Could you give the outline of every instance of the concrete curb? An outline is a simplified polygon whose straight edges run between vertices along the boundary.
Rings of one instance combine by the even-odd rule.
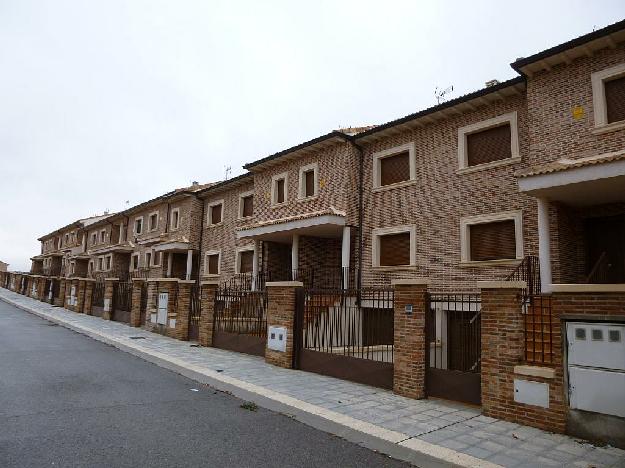
[[[484,468],[495,468],[499,465],[414,438],[408,435],[383,428],[306,402],[298,399],[209,370],[204,369],[160,353],[142,350],[140,345],[111,337],[68,322],[62,319],[15,302],[8,298],[0,296],[0,300],[41,318],[126,352],[154,364],[221,391],[227,392],[238,398],[248,401],[252,401],[261,407],[287,415],[305,424],[362,446],[388,455],[396,459],[406,461],[418,466],[439,467],[448,467],[452,466]]]

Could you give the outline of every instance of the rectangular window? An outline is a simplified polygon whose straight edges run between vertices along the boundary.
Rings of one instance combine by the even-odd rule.
[[[216,253],[207,253],[205,263],[205,270],[206,274],[211,275],[218,275],[220,271],[219,265],[220,255],[217,251]]]
[[[469,134],[466,136],[467,154],[467,159],[469,167],[507,159],[512,157],[511,148],[511,129],[510,124],[503,125]]]
[[[271,203],[273,205],[280,204],[286,202],[287,198],[287,192],[288,182],[287,184],[288,172],[275,175],[272,178]]]
[[[604,82],[604,88],[606,104],[607,118],[607,124],[621,121],[625,121],[625,75],[614,79]]]
[[[285,185],[285,181],[284,179],[280,179],[276,181],[276,203],[283,203],[285,200],[285,190],[284,192]]]
[[[139,266],[139,254],[136,254],[132,256],[131,266],[132,270],[138,270]]]
[[[505,259],[516,259],[516,248],[515,225],[514,219],[507,220],[473,225],[469,227],[470,233],[470,249],[471,261],[481,261]]]
[[[158,251],[156,252],[154,252],[153,259],[153,266],[160,266],[161,264],[162,252]]]
[[[172,210],[171,215],[171,220],[170,227],[173,231],[179,228],[180,217],[179,208],[177,208]]]
[[[146,268],[151,266],[151,260],[152,256],[151,252],[146,252],[145,255],[145,262],[144,267],[146,267]]]
[[[98,269],[99,271],[103,271],[104,269],[104,259],[103,257],[99,257],[98,260]]]
[[[523,258],[522,222],[522,213],[520,210],[468,217],[461,220],[461,262],[517,261]]]
[[[391,266],[410,265],[410,232],[403,232],[401,233],[382,235],[379,236],[379,266]]]
[[[298,196],[300,199],[317,196],[318,192],[318,163],[313,163],[299,168],[299,189]]]
[[[241,217],[249,217],[253,215],[253,195],[247,195],[249,196],[242,197],[241,201],[242,205],[242,210]]]
[[[407,151],[391,156],[385,157],[380,159],[380,177],[381,175],[380,185],[385,186],[410,180],[409,153]]]
[[[158,213],[151,213],[149,217],[149,231],[152,232],[157,230],[158,228]]]
[[[100,233],[100,242],[103,243],[105,242],[106,236],[106,230],[102,230]]]
[[[93,232],[95,233],[92,233],[91,240],[91,244],[94,245],[97,243],[97,233]]]
[[[105,259],[105,267],[107,271],[110,271],[112,267],[112,256],[107,256]]]
[[[253,270],[253,265],[254,251],[252,250],[239,251],[239,273],[251,273]]]
[[[309,170],[304,173],[305,175],[305,196],[308,197],[314,196],[315,194],[314,172],[313,170]]]
[[[397,184],[402,184],[416,180],[416,152],[414,142],[391,148],[373,154],[373,188],[391,187]]]
[[[142,234],[143,221],[143,217],[141,217],[135,219],[134,228],[134,233],[138,235]]]
[[[220,203],[210,207],[209,214],[209,223],[212,224],[218,224],[222,222],[222,209],[223,205]]]
[[[459,128],[458,133],[458,151],[459,171],[464,172],[472,172],[493,167],[520,162],[519,142],[517,120],[517,112],[515,111]]]

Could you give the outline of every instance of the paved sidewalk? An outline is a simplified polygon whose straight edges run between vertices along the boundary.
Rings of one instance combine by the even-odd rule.
[[[597,447],[573,438],[482,416],[477,408],[435,400],[411,400],[388,391],[301,371],[282,369],[266,364],[262,358],[211,348],[202,348],[125,325],[67,311],[0,288],[0,298],[23,309],[190,377],[245,399],[256,401],[259,405],[293,415],[296,419],[392,456],[427,466],[456,464],[461,466],[558,467],[625,467],[625,451],[610,447]]]

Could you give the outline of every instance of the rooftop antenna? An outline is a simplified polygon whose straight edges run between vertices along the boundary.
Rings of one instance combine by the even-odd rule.
[[[228,180],[230,176],[232,170],[231,166],[224,166],[225,172],[225,180]]]
[[[437,100],[437,104],[440,104],[446,100],[446,95],[449,93],[453,92],[453,84],[445,89],[441,89],[438,87],[435,88],[435,93],[434,93]]]

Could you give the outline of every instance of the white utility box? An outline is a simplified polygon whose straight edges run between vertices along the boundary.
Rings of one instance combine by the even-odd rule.
[[[166,325],[167,321],[168,305],[168,292],[159,293],[158,298],[157,324]]]
[[[269,349],[282,352],[286,352],[287,331],[286,327],[282,327],[270,326],[268,332],[268,338],[267,345]]]
[[[519,379],[514,379],[514,401],[518,403],[522,403],[541,407],[545,408],[549,408],[549,384]]]

